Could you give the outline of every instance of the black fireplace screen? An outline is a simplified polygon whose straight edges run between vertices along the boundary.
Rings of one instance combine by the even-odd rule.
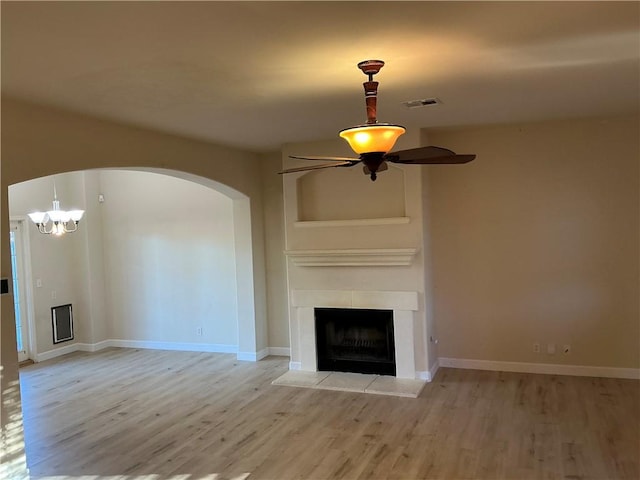
[[[315,314],[317,361],[318,371],[334,371],[364,373],[372,373],[384,375],[396,375],[393,323],[393,311],[387,310],[316,308]]]

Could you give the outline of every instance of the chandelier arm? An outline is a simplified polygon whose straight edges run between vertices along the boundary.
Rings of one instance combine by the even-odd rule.
[[[63,226],[65,233],[71,233],[77,231],[79,222],[75,221],[71,221],[63,223]],[[74,227],[73,229],[68,229],[67,225],[71,223],[73,223]]]
[[[54,229],[54,224],[52,221],[52,227],[50,231],[47,231],[46,224],[44,223],[38,224],[39,231],[40,233],[49,235],[53,233]]]

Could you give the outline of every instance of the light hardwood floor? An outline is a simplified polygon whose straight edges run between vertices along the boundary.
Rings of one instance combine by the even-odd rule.
[[[237,361],[234,355],[125,349],[111,349],[92,354],[77,353],[20,369],[28,464],[33,478],[53,476],[98,478],[209,479],[238,478],[263,479],[516,479],[640,479],[640,382],[627,380],[442,369],[417,399],[273,386],[270,382],[286,371],[288,358],[272,357],[256,363]]]

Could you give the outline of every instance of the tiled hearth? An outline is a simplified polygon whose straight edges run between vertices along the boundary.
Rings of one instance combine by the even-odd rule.
[[[414,398],[418,397],[425,384],[423,380],[400,379],[395,377],[352,373],[334,372],[320,372],[288,371],[271,383],[278,385],[328,390],[353,392],[375,394],[397,396]]]

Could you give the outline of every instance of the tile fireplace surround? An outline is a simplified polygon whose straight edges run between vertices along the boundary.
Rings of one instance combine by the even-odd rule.
[[[315,320],[314,308],[352,308],[393,310],[393,316],[396,365],[396,377],[402,379],[416,379],[416,371],[414,353],[415,337],[414,312],[418,310],[418,292],[404,291],[366,291],[344,290],[292,290],[291,297],[292,305],[295,309],[295,319],[298,323],[298,338],[291,340],[298,343],[298,347],[300,354],[300,362],[291,362],[290,369],[311,372],[317,372]]]

